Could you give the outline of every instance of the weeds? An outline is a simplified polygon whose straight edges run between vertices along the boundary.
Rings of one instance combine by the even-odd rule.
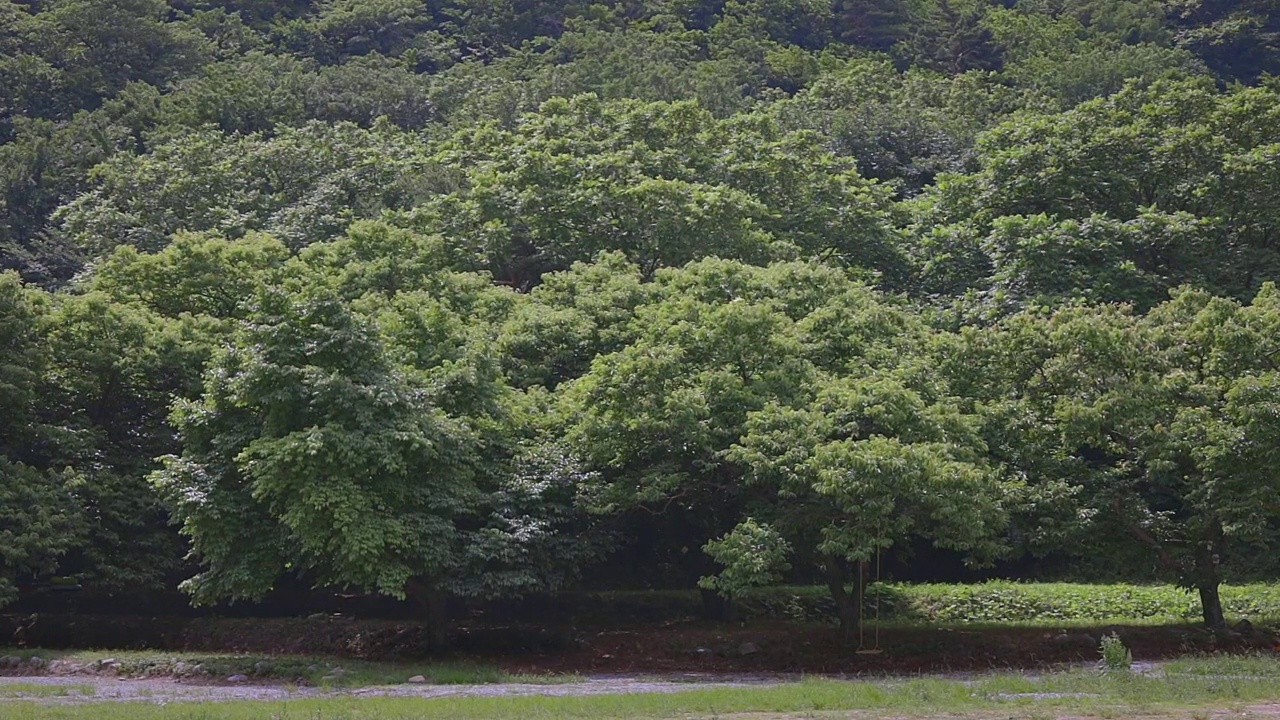
[[[1104,672],[1116,674],[1126,674],[1130,672],[1133,660],[1131,651],[1125,645],[1117,634],[1112,634],[1102,637],[1100,643],[1101,667]]]

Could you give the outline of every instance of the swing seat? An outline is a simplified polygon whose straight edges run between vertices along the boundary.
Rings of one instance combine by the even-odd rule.
[[[879,655],[883,653],[883,650],[878,648],[872,648],[870,649],[859,649],[855,651],[855,654],[860,655]]]

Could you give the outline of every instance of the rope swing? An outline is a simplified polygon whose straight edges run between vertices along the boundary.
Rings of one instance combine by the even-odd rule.
[[[859,643],[855,654],[862,655],[878,655],[883,652],[880,646],[881,596],[881,544],[877,542],[875,554],[875,610],[874,643],[872,647],[867,647],[865,641],[865,623],[863,618],[866,592],[866,561],[860,562],[858,577],[858,621]]]

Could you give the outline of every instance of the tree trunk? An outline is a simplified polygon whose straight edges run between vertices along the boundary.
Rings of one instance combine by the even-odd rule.
[[[1207,627],[1213,629],[1223,629],[1226,625],[1224,613],[1221,601],[1218,582],[1213,581],[1200,584],[1197,589],[1200,597],[1204,621]]]
[[[448,647],[450,626],[448,608],[448,593],[432,583],[417,581],[411,581],[406,588],[409,598],[418,605],[427,627],[428,650],[433,653],[445,651]]]
[[[859,628],[859,619],[855,600],[845,588],[846,574],[836,558],[828,556],[824,560],[826,581],[836,607],[842,641],[848,644],[852,644],[856,638]]]
[[[1204,540],[1195,556],[1195,582],[1201,600],[1203,617],[1206,627],[1217,630],[1226,628],[1226,623],[1219,590],[1221,582],[1220,563],[1224,534],[1221,521],[1214,517],[1206,525],[1204,531]]]

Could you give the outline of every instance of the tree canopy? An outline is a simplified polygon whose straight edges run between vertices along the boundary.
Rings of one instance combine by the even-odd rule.
[[[1208,625],[1223,624],[1217,586],[1259,568],[1249,560],[1280,538],[1276,354],[1280,157],[1280,15],[1268,2],[1168,0],[643,0],[584,2],[481,0],[51,0],[0,3],[0,604],[39,579],[66,574],[105,594],[181,586],[199,603],[261,599],[285,581],[414,599],[442,630],[445,600],[557,592],[608,560],[648,551],[641,577],[678,564],[680,580],[731,598],[762,582],[823,582],[848,632],[856,622],[856,588],[871,557],[933,548],[973,567],[1050,554],[1131,576],[1162,577],[1199,592]]]

